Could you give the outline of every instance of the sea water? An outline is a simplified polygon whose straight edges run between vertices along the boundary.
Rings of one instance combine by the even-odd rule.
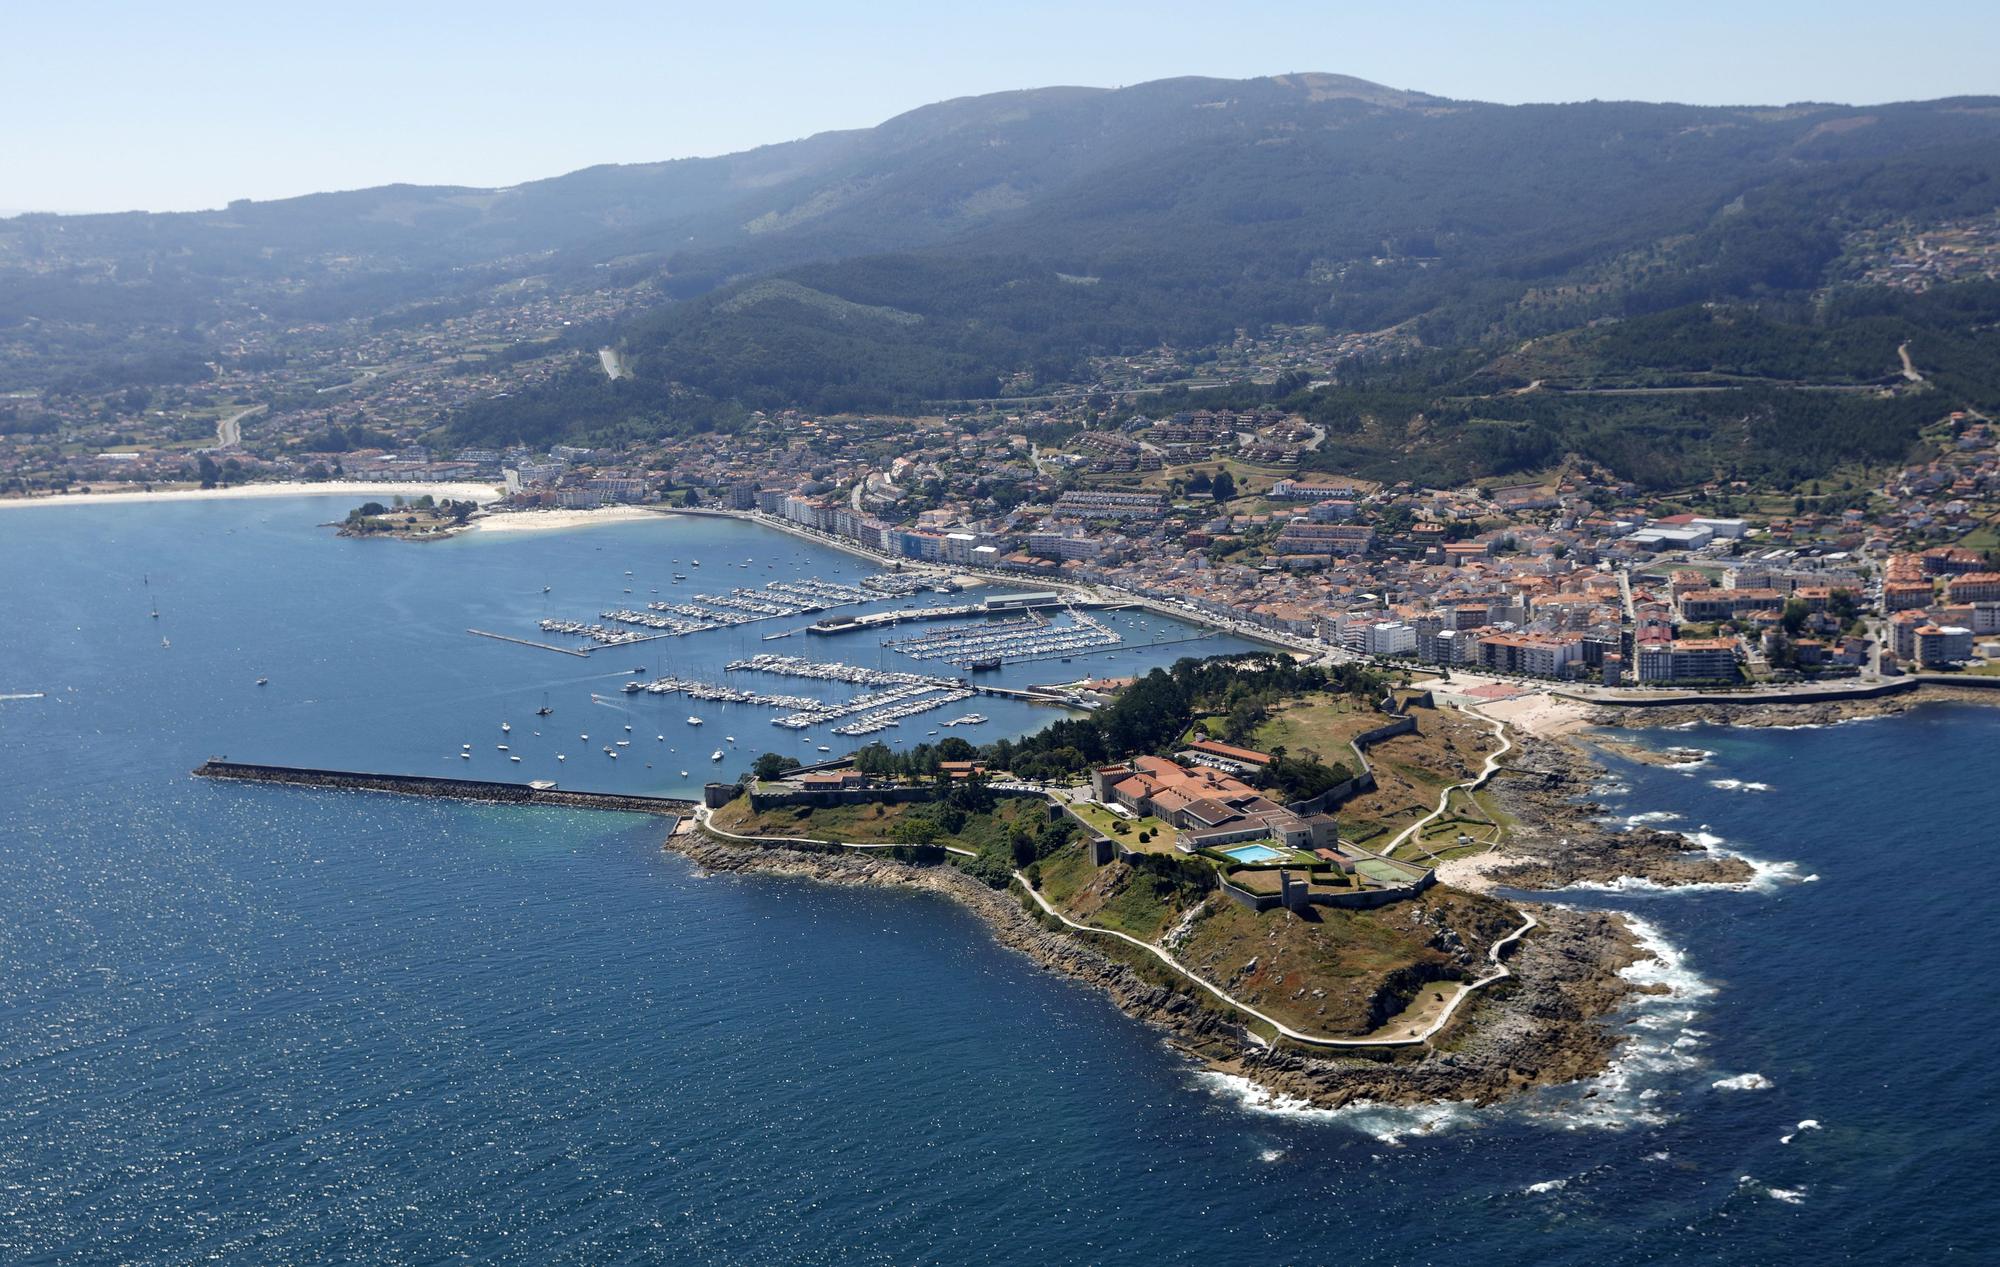
[[[1495,1108],[1302,1110],[1201,1070],[1091,992],[996,946],[980,923],[939,897],[758,877],[707,877],[660,847],[656,820],[197,781],[186,772],[206,756],[458,775],[457,745],[531,732],[544,690],[557,710],[544,731],[664,734],[691,710],[673,697],[590,703],[639,663],[660,672],[767,648],[871,662],[873,635],[728,646],[704,652],[689,638],[571,658],[465,636],[467,626],[516,633],[542,616],[544,583],[566,616],[729,559],[727,588],[785,575],[860,576],[868,564],[739,523],[694,519],[417,544],[336,541],[313,525],[343,505],[268,500],[0,512],[0,698],[0,731],[0,1261],[11,1263],[644,1263],[1171,1262],[1794,1263],[1978,1259],[1986,1253],[2000,1093],[1986,1038],[1996,1009],[1992,763],[2000,712],[1942,704],[1884,721],[1789,733],[1712,729],[1670,736],[1716,754],[1693,772],[1617,762],[1617,817],[1656,816],[1763,865],[1752,884],[1691,892],[1576,892],[1560,900],[1634,912],[1650,955],[1627,973],[1653,990],[1613,1022],[1631,1038],[1610,1074]],[[1007,669],[1008,684],[1125,671],[1217,643]],[[605,761],[592,741],[588,786],[679,792],[678,764]],[[719,732],[763,738],[769,710],[702,707],[701,758]],[[1054,714],[982,699],[974,741],[1034,726]],[[510,777],[483,752],[477,774]]]

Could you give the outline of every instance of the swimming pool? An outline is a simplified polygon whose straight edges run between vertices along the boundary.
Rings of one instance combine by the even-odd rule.
[[[1250,844],[1222,851],[1225,856],[1241,863],[1259,863],[1281,861],[1287,857],[1286,853],[1261,844]]]

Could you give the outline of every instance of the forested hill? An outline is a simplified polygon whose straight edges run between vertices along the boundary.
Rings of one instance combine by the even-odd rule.
[[[500,190],[398,186],[167,216],[23,217],[0,222],[0,337],[49,337],[54,322],[107,341],[134,322],[187,335],[246,308],[285,321],[363,315],[532,273],[557,280],[649,276],[674,300],[616,332],[635,376],[612,386],[584,371],[462,418],[460,434],[488,439],[697,426],[746,407],[914,409],[934,400],[992,396],[1001,383],[1072,380],[1087,357],[1168,343],[1189,348],[1270,322],[1320,322],[1341,331],[1402,324],[1434,348],[1516,341],[1607,315],[1634,316],[1709,301],[1803,296],[1825,281],[1851,228],[1989,213],[2000,204],[2000,98],[1889,105],[1716,108],[1617,102],[1502,107],[1396,90],[1340,76],[1309,74],[1241,81],[1183,78],[1118,89],[1054,88],[944,101],[880,124],[712,159],[598,168]]]
[[[1605,316],[1638,315],[1704,301],[1802,295],[1824,282],[1850,229],[1906,218],[1925,223],[2000,207],[2000,101],[1983,99],[1858,108],[1719,109],[1628,103],[1503,107],[1391,92],[1353,81],[1301,76],[1241,83],[1180,79],[1107,93],[1014,94],[949,105],[883,126],[911,133],[891,152],[875,140],[849,154],[837,178],[804,180],[757,195],[762,211],[665,258],[670,285],[684,299],[632,324],[622,337],[638,378],[613,394],[581,381],[542,400],[523,398],[480,424],[532,432],[565,418],[659,419],[714,404],[893,410],[996,394],[1002,381],[1073,381],[1086,357],[1168,344],[1190,348],[1273,322],[1321,322],[1335,329],[1374,330],[1403,322],[1432,347],[1526,338]]]

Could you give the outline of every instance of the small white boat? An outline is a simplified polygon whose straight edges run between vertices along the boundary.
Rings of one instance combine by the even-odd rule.
[[[580,741],[588,741],[589,737],[587,733],[582,733],[584,734],[580,734]]]
[[[660,742],[664,742],[664,735],[656,735],[656,740]]]
[[[717,749],[711,755],[711,761],[719,761],[723,759],[723,750]]]
[[[511,755],[509,761],[514,763],[518,763],[522,761],[522,758],[517,755]]]
[[[498,751],[505,752],[509,751],[509,746],[504,744],[496,745]]]
[[[470,750],[472,746],[470,742],[461,744],[461,750]]]
[[[631,732],[634,728],[628,724],[622,728],[627,732]]]
[[[703,719],[691,714],[687,719],[687,724],[691,726],[699,726],[704,724]]]
[[[511,723],[504,721],[501,724],[502,733],[511,732]]]
[[[625,747],[630,745],[630,740],[620,740],[616,741],[616,746],[621,747]]]
[[[612,751],[607,751],[606,755],[612,759],[617,759],[618,753],[614,750]]]
[[[461,759],[471,760],[471,752],[461,751],[460,755]]]
[[[826,745],[818,745],[816,750],[820,752],[830,752],[830,747]]]
[[[681,770],[678,775],[681,777],[686,777],[689,775],[689,771],[685,770]]]
[[[256,680],[256,685],[261,687],[267,685],[269,680],[267,677],[261,677]]]
[[[725,737],[727,742],[733,744],[736,742],[736,736],[730,735]]]
[[[566,761],[566,754],[557,754],[555,759],[559,762]]]

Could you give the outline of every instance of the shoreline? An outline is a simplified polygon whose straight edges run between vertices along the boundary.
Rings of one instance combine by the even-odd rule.
[[[1899,715],[1930,704],[1957,703],[2000,706],[2000,678],[1990,686],[1962,684],[1928,675],[1912,679],[1914,686],[1897,692],[1865,698],[1830,701],[1732,701],[1726,698],[1661,706],[1643,707],[1599,704],[1583,706],[1588,728],[1647,730],[1702,724],[1749,728],[1804,728]]]
[[[462,532],[476,534],[503,534],[571,529],[676,517],[679,512],[627,505],[613,505],[589,509],[543,509],[485,512],[469,520]]]
[[[93,485],[93,492],[0,498],[0,510],[35,507],[134,504],[230,499],[354,495],[369,497],[387,495],[422,496],[476,501],[483,504],[501,499],[502,493],[499,485],[462,482],[323,481],[308,483],[255,483],[205,489],[199,487],[108,490]]]
[[[1122,1013],[1164,1032],[1173,1047],[1211,1072],[1244,1078],[1269,1094],[1328,1110],[1356,1104],[1424,1105],[1447,1101],[1492,1104],[1535,1086],[1577,1081],[1605,1072],[1624,1037],[1602,1022],[1644,988],[1619,974],[1644,957],[1638,934],[1618,915],[1534,903],[1535,933],[1517,942],[1506,992],[1478,991],[1433,1039],[1419,1046],[1309,1050],[1290,1044],[1272,1046],[1251,1032],[1234,1013],[1161,967],[1162,979],[1102,953],[1074,933],[1047,926],[1014,888],[999,891],[949,866],[916,866],[842,850],[733,844],[696,832],[663,843],[708,874],[766,874],[843,885],[911,889],[946,896],[981,921],[1000,944],[1109,997]]]

